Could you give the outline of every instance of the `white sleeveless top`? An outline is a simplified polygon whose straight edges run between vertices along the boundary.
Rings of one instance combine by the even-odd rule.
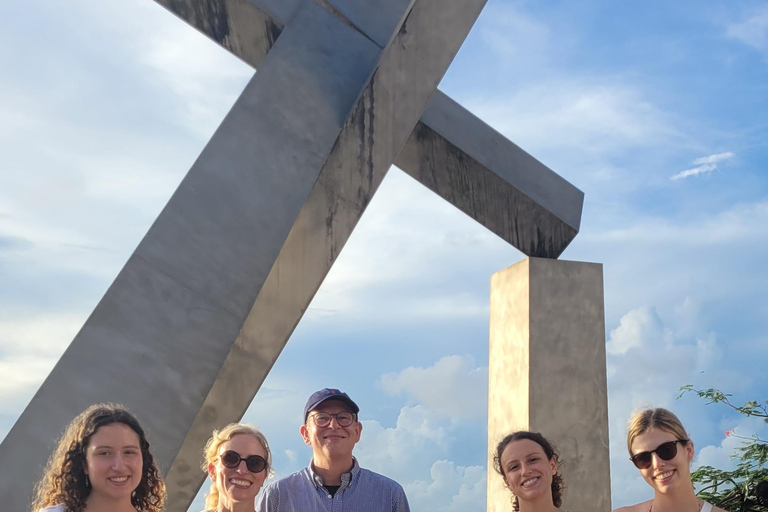
[[[64,506],[62,505],[56,505],[58,506],[48,507],[40,509],[40,512],[65,512]]]
[[[706,502],[704,502],[700,512],[711,512],[713,507],[710,503]]]

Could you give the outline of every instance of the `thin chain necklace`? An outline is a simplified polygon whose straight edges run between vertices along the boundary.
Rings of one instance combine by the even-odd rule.
[[[697,498],[698,508],[699,512],[702,509],[704,502],[703,500]],[[653,500],[652,502],[648,512],[653,512]]]

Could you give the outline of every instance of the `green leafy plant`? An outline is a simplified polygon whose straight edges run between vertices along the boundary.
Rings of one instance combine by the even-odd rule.
[[[699,467],[692,474],[692,481],[699,487],[698,496],[710,503],[731,512],[768,512],[768,443],[757,436],[748,437],[737,435],[734,430],[727,430],[726,436],[742,439],[743,443],[731,457],[739,462],[733,471],[724,471],[708,466]],[[740,407],[730,401],[731,395],[713,388],[703,390],[695,389],[691,384],[680,388],[679,398],[690,392],[707,401],[707,405],[715,403],[721,403],[748,417],[752,416],[762,418],[768,424],[768,401],[762,404],[756,401],[749,401]]]

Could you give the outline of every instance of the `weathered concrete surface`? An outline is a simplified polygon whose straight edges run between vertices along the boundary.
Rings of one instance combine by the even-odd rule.
[[[416,0],[402,25],[390,27],[395,39],[385,50],[320,5],[309,1],[293,16],[261,67],[97,308],[0,447],[0,472],[14,475],[0,482],[0,495],[11,497],[4,511],[25,511],[33,484],[51,448],[52,438],[79,410],[98,400],[122,401],[134,410],[151,433],[155,454],[167,477],[170,512],[186,510],[204,477],[198,468],[201,445],[213,428],[240,418],[292,332],[387,170],[417,122],[431,95],[486,1],[472,0],[446,9],[441,0]]]
[[[426,186],[525,254],[551,258],[557,258],[578,233],[583,202],[583,193],[438,90],[433,97],[414,131],[396,160],[396,165]]]
[[[511,495],[492,468],[492,453],[502,436],[517,430],[539,431],[555,444],[566,463],[562,470],[565,479],[564,510],[606,512],[610,510],[610,485],[602,264],[529,258],[493,275],[491,279],[488,425],[489,463],[487,511],[492,512],[509,512]]]
[[[584,194],[573,186],[442,93],[437,90],[394,164],[528,256],[557,258],[579,232]],[[271,34],[287,22],[296,7],[298,0],[223,0],[155,0],[251,65],[256,68],[274,38]],[[316,0],[332,7],[350,23],[376,41],[385,40],[378,34],[383,19],[392,23],[397,17],[392,10],[394,5],[403,1],[377,0],[384,3],[377,9],[371,9],[366,0]],[[242,3],[259,11],[257,27],[261,22],[272,29],[259,31],[265,38],[253,46],[249,53],[236,50],[243,45],[239,41],[252,39],[255,31],[242,29],[237,14],[245,10]],[[226,39],[209,24],[200,23],[198,12],[210,9],[209,4],[219,5],[217,14],[221,20],[216,26],[227,26]]]

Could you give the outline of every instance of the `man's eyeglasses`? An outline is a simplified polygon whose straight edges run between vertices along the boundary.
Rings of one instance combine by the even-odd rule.
[[[341,427],[349,427],[356,419],[356,415],[353,413],[344,411],[336,414],[322,413],[318,413],[311,415],[311,417],[317,427],[323,428],[330,425],[332,418],[335,418],[337,423]]]
[[[684,447],[687,443],[687,440],[676,440],[660,444],[655,450],[643,452],[633,455],[630,459],[638,469],[648,469],[652,464],[652,454],[656,453],[659,458],[665,461],[672,460],[677,454],[677,444],[679,441]]]
[[[258,455],[253,455],[243,458],[236,451],[228,450],[220,455],[220,460],[223,466],[232,469],[238,467],[241,461],[245,461],[248,470],[253,473],[258,473],[265,470],[268,465],[267,460]]]

